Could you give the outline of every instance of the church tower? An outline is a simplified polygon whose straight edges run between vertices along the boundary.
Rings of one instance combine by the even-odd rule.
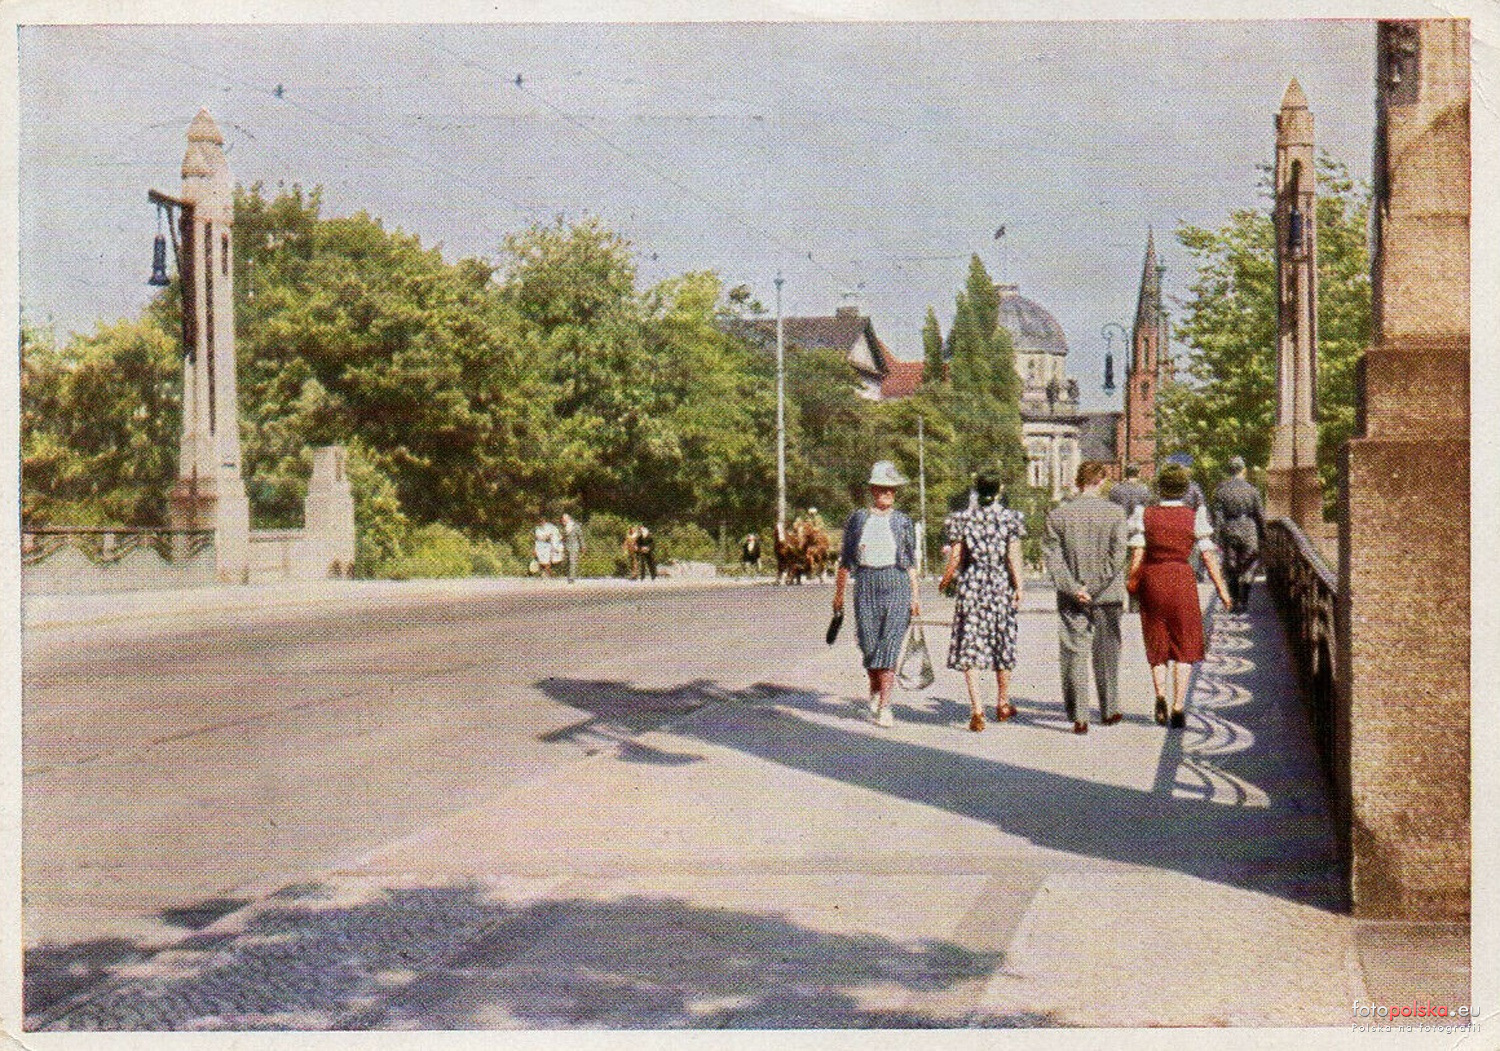
[[[1315,535],[1322,530],[1322,494],[1317,469],[1317,433],[1315,419],[1317,284],[1317,257],[1315,203],[1314,126],[1305,95],[1295,78],[1289,84],[1276,120],[1275,220],[1278,293],[1277,400],[1276,426],[1267,472],[1267,515],[1292,518],[1304,532]]]
[[[169,500],[174,528],[214,528],[219,579],[227,582],[243,580],[247,560],[249,520],[247,496],[242,477],[237,406],[233,281],[233,184],[223,149],[223,136],[206,109],[200,111],[188,129],[188,144],[182,165],[181,266],[184,333],[183,416],[178,478]]]
[[[1131,357],[1126,383],[1123,425],[1124,437],[1121,447],[1122,468],[1132,466],[1139,467],[1143,480],[1153,477],[1156,453],[1155,422],[1155,400],[1162,378],[1164,315],[1162,303],[1162,277],[1165,267],[1158,264],[1152,232],[1148,228],[1148,240],[1139,289],[1137,311],[1131,336]]]

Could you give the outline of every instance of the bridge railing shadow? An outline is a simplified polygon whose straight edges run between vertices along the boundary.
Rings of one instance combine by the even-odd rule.
[[[537,684],[553,700],[593,713],[581,726],[609,724],[611,711],[659,708],[667,700],[687,708],[715,704],[714,712],[680,719],[668,728],[674,737],[738,750],[760,759],[986,822],[1047,848],[1129,864],[1157,867],[1334,911],[1343,907],[1332,828],[1306,726],[1289,725],[1286,705],[1255,697],[1254,688],[1263,671],[1255,664],[1249,617],[1229,618],[1221,611],[1214,627],[1217,650],[1194,670],[1187,731],[1168,734],[1149,791],[1094,781],[1085,771],[1066,775],[871,733],[851,701],[784,684],[764,683],[735,691],[702,677],[659,691],[616,681],[555,678]],[[898,696],[895,711],[900,723],[953,724],[957,734],[967,719],[968,703],[940,696],[915,705]],[[1020,696],[1014,725],[1069,732],[1060,707]]]

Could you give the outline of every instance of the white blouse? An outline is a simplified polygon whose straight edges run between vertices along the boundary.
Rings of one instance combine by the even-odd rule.
[[[1216,547],[1213,538],[1214,532],[1205,507],[1201,505],[1196,509],[1194,523],[1194,534],[1197,541],[1196,548],[1201,552],[1215,551]],[[1144,516],[1145,506],[1138,506],[1132,513],[1128,523],[1129,538],[1128,546],[1133,548],[1146,546],[1144,531]],[[1184,500],[1163,500],[1156,506],[1171,507],[1185,506]]]
[[[860,565],[864,567],[879,568],[894,566],[896,562],[896,542],[891,526],[889,513],[884,514],[872,511],[867,517],[860,538],[858,548]]]

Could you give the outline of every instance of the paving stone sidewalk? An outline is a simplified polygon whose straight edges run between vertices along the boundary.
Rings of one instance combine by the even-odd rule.
[[[1124,723],[1073,736],[1057,696],[1054,619],[1046,593],[1032,595],[1023,616],[1023,658],[1013,683],[1019,718],[971,735],[961,675],[943,668],[930,691],[899,696],[895,729],[875,728],[860,712],[862,680],[851,641],[810,651],[764,682],[737,686],[696,680],[664,691],[558,677],[548,691],[587,714],[670,700],[703,702],[688,715],[646,734],[631,733],[601,714],[568,731],[587,756],[309,882],[247,889],[250,905],[213,920],[171,949],[112,968],[106,979],[28,1019],[28,1029],[229,1029],[746,1028],[1351,1025],[1353,1001],[1412,996],[1468,1003],[1467,930],[1375,931],[1346,917],[1320,775],[1272,610],[1262,594],[1250,616],[1213,616],[1210,653],[1193,682],[1186,732],[1155,727],[1137,620],[1127,617]],[[940,665],[946,629],[936,622],[927,635]]]

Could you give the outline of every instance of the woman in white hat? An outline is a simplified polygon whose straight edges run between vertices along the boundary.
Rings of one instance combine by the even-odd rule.
[[[854,599],[857,637],[869,679],[871,713],[879,726],[890,727],[894,721],[890,706],[890,692],[903,640],[913,617],[921,614],[917,583],[915,527],[910,517],[894,508],[895,490],[908,482],[889,460],[875,463],[869,481],[871,506],[854,511],[844,526],[833,604],[834,613],[843,612],[845,589],[851,572],[854,576]]]

